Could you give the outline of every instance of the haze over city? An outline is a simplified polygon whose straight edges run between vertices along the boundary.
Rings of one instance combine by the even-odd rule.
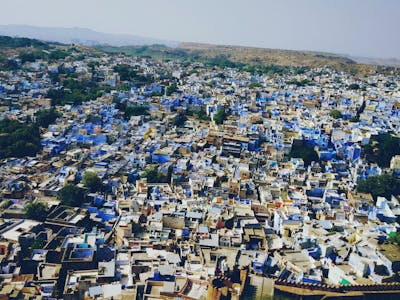
[[[166,40],[261,47],[270,48],[323,51],[356,56],[383,58],[400,58],[400,37],[396,32],[400,27],[400,2],[395,0],[378,1],[374,0],[309,0],[305,1],[291,0],[272,1],[268,0],[217,0],[192,1],[182,0],[151,0],[145,1],[119,0],[115,1],[97,0],[61,0],[57,1],[47,0],[26,1],[22,0],[6,0],[1,3],[3,12],[0,24],[21,24],[50,27],[81,27],[107,33],[136,35]]]

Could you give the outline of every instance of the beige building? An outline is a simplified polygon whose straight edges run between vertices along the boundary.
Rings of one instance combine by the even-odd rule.
[[[393,169],[400,169],[400,155],[395,155],[397,156],[392,157],[390,164],[390,168]]]

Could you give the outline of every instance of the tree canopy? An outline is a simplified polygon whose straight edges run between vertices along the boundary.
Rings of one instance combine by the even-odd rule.
[[[0,121],[0,158],[17,157],[31,156],[35,156],[40,149],[40,135],[39,130],[37,126],[33,124],[29,124],[21,123],[15,120],[4,119]]]
[[[355,83],[351,84],[347,87],[351,90],[359,90],[360,89],[360,85]]]
[[[287,81],[286,84],[291,84],[296,85],[300,87],[301,86],[305,86],[309,84],[310,82],[310,80],[308,79],[304,79],[300,81],[296,80]]]
[[[46,128],[51,124],[55,122],[55,121],[60,115],[60,114],[56,112],[53,108],[49,109],[42,109],[36,112],[35,117],[36,115],[36,124],[39,126]]]
[[[209,57],[204,59],[205,63],[209,66],[217,66],[223,68],[227,67],[228,68],[239,68],[244,66],[244,64],[243,63],[235,62],[229,59],[229,57],[225,54],[219,54],[213,57]]]
[[[225,110],[225,108],[220,108],[214,116],[213,119],[216,123],[217,124],[219,125],[223,123],[226,119],[228,115]]]
[[[152,76],[143,74],[137,67],[130,66],[126,64],[120,64],[114,67],[114,71],[118,73],[122,81],[129,81],[133,82],[135,86],[142,86],[144,85],[153,83],[154,80]]]
[[[93,100],[103,95],[103,91],[96,83],[88,81],[80,81],[70,77],[62,81],[63,88],[51,89],[47,92],[47,97],[51,99],[53,106],[58,105],[63,105],[68,103],[73,104],[81,104],[86,101]]]
[[[58,194],[58,197],[63,205],[75,207],[80,207],[85,198],[85,190],[75,185],[67,185],[61,189]]]
[[[139,104],[132,105],[127,103],[126,101],[121,101],[120,99],[116,98],[113,100],[113,104],[114,102],[116,108],[120,110],[124,115],[124,119],[128,120],[133,116],[150,115],[148,106]]]
[[[262,86],[262,84],[258,82],[254,82],[248,85],[249,90],[250,89],[257,88],[261,88]]]
[[[249,72],[253,74],[261,74],[270,75],[277,74],[281,75],[289,73],[290,69],[288,66],[281,66],[272,64],[270,65],[258,64],[254,65],[250,64],[243,64],[245,65],[238,66],[240,70]]]
[[[193,107],[189,107],[187,110],[186,115],[191,116],[192,116],[197,119],[205,121],[210,121],[211,119],[207,114],[205,106],[195,107],[194,105]]]
[[[391,232],[388,237],[388,241],[391,243],[396,244],[400,246],[400,232],[398,231],[396,232]]]
[[[152,168],[148,170],[147,170],[142,177],[143,177],[147,178],[147,182],[150,183],[166,183],[170,182],[171,174],[170,172],[169,172],[166,177],[163,173],[159,172],[157,168]]]
[[[167,96],[171,96],[172,94],[178,90],[178,88],[176,84],[174,83],[170,85],[166,88],[166,94]]]
[[[135,69],[135,68],[125,64],[121,64],[114,67],[114,71],[118,73],[122,81],[130,81],[137,73],[137,69]]]
[[[289,156],[291,158],[302,158],[304,162],[305,167],[306,166],[310,165],[312,161],[319,161],[319,159],[318,155],[312,146],[307,145],[300,140],[294,140]]]
[[[0,36],[0,48],[11,48],[32,47],[37,47],[48,48],[48,44],[44,42],[34,39],[16,37],[4,36]]]
[[[179,112],[174,118],[172,122],[173,125],[178,127],[182,127],[186,124],[185,123],[187,120],[186,114],[183,112]]]
[[[400,195],[400,179],[394,177],[388,174],[384,175],[376,176],[371,176],[364,180],[358,181],[357,186],[357,191],[364,193],[371,193],[375,200],[379,196],[385,197],[390,200],[391,195]]]
[[[104,190],[104,186],[100,178],[96,173],[92,172],[85,172],[85,173],[83,176],[82,183],[88,188],[90,192],[101,192]]]
[[[368,144],[363,147],[367,161],[371,163],[377,163],[381,167],[385,167],[385,168],[390,166],[390,162],[393,156],[400,155],[400,138],[395,137],[388,133],[384,133],[376,136],[372,136],[369,144]]]
[[[132,115],[133,116],[149,115],[148,107],[144,105],[127,105],[125,109],[124,110],[125,118],[128,119],[130,119]]]
[[[343,118],[342,117],[342,113],[338,110],[335,109],[330,112],[330,116],[334,118],[335,119]]]
[[[47,206],[44,204],[40,202],[31,202],[27,204],[25,208],[25,214],[26,218],[36,220],[41,222],[45,220],[47,215]]]

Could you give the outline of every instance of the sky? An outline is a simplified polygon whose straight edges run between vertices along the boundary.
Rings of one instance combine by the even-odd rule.
[[[19,24],[52,27],[80,27],[108,33],[129,34],[168,40],[262,47],[267,48],[322,51],[357,56],[381,58],[400,58],[400,0],[218,0],[41,0],[0,0],[1,14],[0,25]]]

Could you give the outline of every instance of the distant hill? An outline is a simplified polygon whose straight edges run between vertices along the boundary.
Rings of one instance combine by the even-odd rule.
[[[202,62],[208,65],[214,65],[222,67],[236,67],[246,70],[271,74],[284,73],[290,67],[321,67],[327,65],[331,66],[339,71],[345,71],[360,75],[365,75],[372,74],[376,72],[390,72],[394,70],[394,67],[378,66],[358,63],[354,60],[347,57],[335,54],[319,52],[271,49],[236,46],[225,46],[195,43],[182,43],[173,48],[161,45],[139,46],[125,46],[117,47],[101,45],[95,47],[98,49],[106,52],[117,53],[123,53],[131,55],[152,57],[158,59],[165,59],[185,61],[197,61]]]
[[[38,39],[46,41],[53,41],[68,44],[74,43],[89,46],[103,44],[107,44],[115,46],[132,45],[141,45],[162,44],[173,47],[178,44],[175,42],[155,39],[132,35],[111,34],[99,32],[83,28],[72,28],[50,27],[40,27],[25,25],[0,25],[0,35],[3,35],[17,37],[24,37]]]
[[[183,62],[201,62],[209,66],[232,67],[247,71],[254,73],[273,74],[284,74],[288,72],[290,68],[294,68],[301,73],[308,67],[314,67],[331,66],[339,71],[344,71],[360,75],[364,75],[373,74],[377,72],[386,73],[400,72],[398,68],[384,64],[380,66],[360,63],[348,57],[341,55],[319,52],[270,49],[250,47],[214,45],[195,43],[184,43],[176,44],[172,47],[161,44],[121,46],[116,46],[101,44],[96,44],[89,46],[83,44],[75,42],[88,50],[102,51],[110,53],[121,53],[164,60],[177,60]],[[62,43],[63,38],[59,38],[57,42],[48,42],[38,39],[33,39],[22,37],[17,37],[1,36],[1,27],[0,30],[0,62],[5,62],[6,52],[11,53],[20,51],[19,48],[31,47],[31,51],[38,58],[48,55],[52,57],[57,57],[67,55],[67,52],[58,51],[46,55],[40,50],[51,49],[67,49],[70,43],[66,42]],[[154,42],[161,42],[156,40],[151,40]]]
[[[44,42],[35,39],[25,38],[15,38],[8,36],[0,36],[0,49],[9,48],[33,47],[40,47],[47,48],[48,44]]]
[[[208,57],[225,56],[235,62],[241,62],[249,64],[256,64],[290,66],[315,66],[313,67],[328,65],[341,65],[354,64],[355,61],[345,57],[336,54],[319,52],[272,49],[251,47],[233,46],[225,46],[194,43],[180,43],[179,48],[187,50],[190,53],[202,53]]]

